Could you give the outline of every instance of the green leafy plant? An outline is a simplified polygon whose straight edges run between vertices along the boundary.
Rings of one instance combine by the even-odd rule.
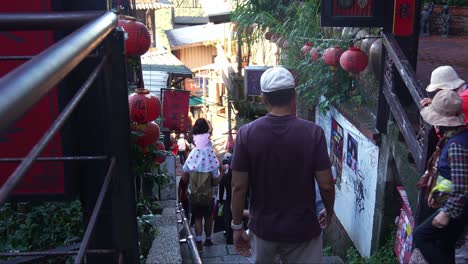
[[[79,201],[74,201],[70,202],[48,202],[34,203],[30,202],[24,203],[8,203],[0,208],[0,252],[33,251],[47,250],[61,246],[73,244],[79,242],[83,234],[83,226],[81,205]],[[50,259],[51,263],[57,263],[58,258]],[[65,263],[65,258],[61,257],[61,261]]]
[[[369,258],[365,258],[361,257],[358,251],[354,247],[348,248],[346,256],[347,260],[346,263],[351,264],[397,264],[398,262],[394,250],[395,234],[395,230],[393,230],[386,239],[384,244]]]
[[[327,48],[339,46],[345,51],[354,41],[349,37],[342,37],[340,32],[327,31],[320,27],[320,7],[321,1],[317,0],[299,1],[258,1],[243,1],[238,5],[232,17],[239,29],[240,37],[249,45],[257,39],[263,37],[264,33],[268,31],[280,34],[282,38],[287,39],[290,47],[281,49],[280,64],[293,71],[297,81],[298,98],[305,105],[312,107],[317,105],[321,95],[325,95],[329,101],[318,106],[322,111],[326,111],[330,105],[335,105],[344,102],[349,102],[358,106],[365,102],[359,90],[354,87],[354,77],[340,68],[333,70],[320,59],[312,61],[310,55],[302,53],[301,49],[306,42],[311,42],[316,47],[320,47],[322,52]]]

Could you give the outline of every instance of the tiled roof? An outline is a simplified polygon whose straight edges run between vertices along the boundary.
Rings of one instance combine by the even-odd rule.
[[[170,30],[166,30],[165,32],[172,50],[175,50],[186,47],[200,45],[205,42],[226,39],[231,34],[230,23],[223,23],[221,24],[210,24],[194,26],[187,27]]]
[[[167,0],[136,0],[135,3],[136,9],[139,10],[152,9],[156,9],[169,8],[173,6],[173,4]],[[129,2],[132,4],[132,1]]]

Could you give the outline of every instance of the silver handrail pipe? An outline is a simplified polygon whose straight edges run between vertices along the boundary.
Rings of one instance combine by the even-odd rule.
[[[86,24],[52,46],[39,54],[27,62],[16,68],[0,79],[0,132],[7,128],[24,114],[34,105],[80,63],[87,55],[92,52],[116,26],[118,21],[117,15],[110,10],[98,18]]]
[[[202,263],[202,261],[196,245],[196,242],[194,236],[188,223],[188,221],[185,215],[185,211],[181,203],[177,203],[177,209],[176,213],[180,215],[181,219],[179,223],[183,225],[183,228],[188,236],[184,239],[181,239],[180,243],[187,243],[191,255],[192,261],[193,263],[200,264]]]

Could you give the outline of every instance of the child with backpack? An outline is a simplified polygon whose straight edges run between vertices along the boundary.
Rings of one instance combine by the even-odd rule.
[[[198,250],[202,252],[203,246],[212,246],[211,238],[213,223],[211,216],[214,205],[213,192],[212,187],[217,185],[222,178],[222,172],[219,171],[220,163],[214,151],[210,140],[209,125],[205,119],[200,118],[195,121],[192,131],[195,148],[191,151],[183,167],[184,172],[183,180],[189,183],[189,199],[191,211],[195,221],[195,237]],[[202,243],[203,223],[204,221],[204,229],[206,236],[205,244]]]

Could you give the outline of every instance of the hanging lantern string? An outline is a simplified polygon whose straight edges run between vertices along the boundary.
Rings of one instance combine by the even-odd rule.
[[[368,37],[362,37],[355,39],[341,39],[323,38],[312,38],[302,37],[298,37],[296,38],[304,40],[307,42],[311,41],[313,42],[317,41],[322,42],[328,41],[345,42],[353,42],[353,43],[366,39],[380,39],[383,37],[378,37],[370,36]]]

